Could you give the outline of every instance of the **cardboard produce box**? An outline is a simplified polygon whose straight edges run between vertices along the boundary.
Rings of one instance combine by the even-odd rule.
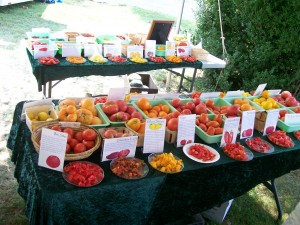
[[[133,87],[129,85],[130,89],[130,93],[131,93],[138,92],[136,93],[147,92],[149,94],[154,94],[158,93],[158,89],[152,78],[150,74],[139,74],[141,77],[141,81],[143,85],[144,86],[138,87]],[[146,86],[148,87],[145,87]]]

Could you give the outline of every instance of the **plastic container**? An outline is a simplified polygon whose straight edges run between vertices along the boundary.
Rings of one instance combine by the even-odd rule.
[[[234,100],[237,99],[247,99],[250,105],[256,108],[255,110],[258,111],[265,111],[262,107],[257,104],[250,99],[242,97],[243,98],[223,98],[224,101],[226,101],[232,105],[234,104]]]
[[[169,102],[163,99],[155,99],[153,100],[149,100],[150,103],[152,107],[153,107],[159,104],[167,105],[170,109],[170,112],[174,112],[177,111],[173,106],[168,103]],[[140,109],[137,105],[137,101],[132,101],[132,104],[137,110],[138,111],[142,114],[144,118],[145,118],[147,119],[151,117],[149,117],[144,113],[142,109]]]
[[[109,125],[109,126],[114,127],[120,127],[125,126],[125,122],[124,121],[116,122],[111,121],[105,113],[103,112],[102,107],[103,104],[96,104],[96,106],[95,106],[98,111],[99,109],[99,111],[105,120],[108,121]],[[133,106],[134,105],[130,103],[126,104],[129,106]],[[143,116],[146,114],[142,114]]]
[[[195,129],[196,135],[198,135],[205,143],[209,144],[221,142],[222,136],[222,134],[216,135],[209,135],[199,127],[197,125],[196,127],[196,131]],[[215,115],[209,114],[208,117],[210,120],[214,120],[213,119]],[[223,125],[224,123],[224,118],[223,120]]]
[[[300,124],[290,125],[287,124],[283,121],[279,119],[278,118],[277,127],[278,127],[282,130],[286,132],[293,132],[299,130],[300,130]],[[283,109],[288,111],[288,113],[292,114],[296,114],[295,113],[292,109],[286,108]]]
[[[114,35],[101,35],[97,37],[96,40],[98,44],[120,44],[122,40],[118,38]]]

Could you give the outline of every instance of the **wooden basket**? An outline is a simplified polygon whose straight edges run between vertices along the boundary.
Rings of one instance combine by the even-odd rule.
[[[166,142],[170,144],[176,143],[177,139],[177,131],[173,131],[169,130],[166,126],[165,135],[165,142]]]
[[[101,140],[100,137],[99,132],[95,129],[89,126],[82,124],[80,124],[80,127],[76,128],[71,127],[73,129],[75,133],[87,129],[92,129],[97,133],[97,137],[95,141],[95,146],[92,148],[84,152],[80,153],[69,154],[65,154],[65,160],[68,161],[84,159],[88,157],[95,151],[100,147]],[[39,143],[41,136],[42,128],[46,128],[51,129],[51,127],[55,125],[59,125],[63,127],[67,127],[66,126],[62,126],[59,122],[55,121],[53,122],[48,122],[47,124],[43,124],[37,127],[32,133],[31,138],[36,151],[39,153],[40,146]]]

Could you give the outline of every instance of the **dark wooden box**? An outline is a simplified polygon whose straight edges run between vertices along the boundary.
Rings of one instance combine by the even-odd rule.
[[[147,92],[149,94],[154,94],[158,93],[158,89],[150,75],[151,74],[138,74],[141,76],[141,80],[144,86],[145,85],[149,87],[150,88],[134,87],[130,87],[130,93],[131,93],[138,92],[136,93]]]

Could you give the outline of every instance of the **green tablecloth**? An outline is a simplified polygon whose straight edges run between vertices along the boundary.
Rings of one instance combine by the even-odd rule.
[[[109,61],[103,64],[96,63],[92,62],[87,59],[86,63],[82,64],[73,64],[65,60],[67,59],[60,56],[56,56],[60,61],[59,65],[51,66],[46,66],[39,63],[31,54],[27,48],[26,50],[32,69],[33,73],[37,81],[38,87],[38,91],[42,91],[42,85],[45,85],[48,81],[61,80],[72,77],[80,77],[92,75],[112,76],[119,75],[123,75],[132,73],[136,72],[153,70],[171,68],[179,68],[188,67],[192,68],[201,69],[202,67],[202,62],[198,61],[193,63],[186,62],[178,63],[173,63],[167,61],[163,63],[156,63],[150,62],[141,64],[128,61],[123,63],[116,63]]]
[[[186,157],[180,148],[175,148],[174,145],[165,144],[165,152],[171,151],[183,160],[185,166],[182,173],[167,175],[153,169],[149,165],[150,170],[148,175],[143,179],[134,181],[124,180],[115,176],[109,169],[109,162],[100,163],[100,149],[86,160],[99,164],[105,171],[105,178],[99,185],[88,188],[78,188],[67,183],[63,178],[60,172],[53,171],[37,166],[38,156],[31,141],[31,135],[24,121],[19,120],[24,102],[20,102],[16,107],[12,126],[7,145],[12,151],[12,160],[16,165],[15,176],[19,183],[18,191],[25,201],[25,212],[31,224],[61,224],[123,224],[163,224],[174,221],[188,215],[198,213],[233,198],[240,196],[258,184],[268,180],[274,179],[300,167],[300,157],[299,142],[293,138],[296,144],[293,148],[286,149],[275,147],[274,153],[268,154],[254,153],[254,160],[247,162],[236,161],[227,157],[216,144],[211,146],[219,151],[221,157],[218,162],[211,164],[203,164],[195,162]],[[141,149],[137,149],[136,157],[146,160],[149,154],[142,154]],[[202,142],[197,137],[196,142]]]

